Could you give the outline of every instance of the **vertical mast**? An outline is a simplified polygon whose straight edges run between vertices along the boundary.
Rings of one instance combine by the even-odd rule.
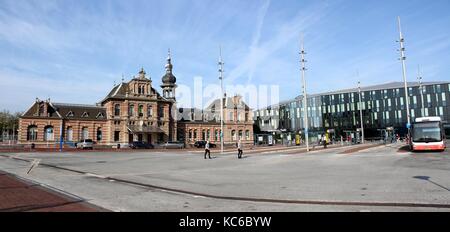
[[[426,116],[424,114],[424,98],[423,93],[422,78],[421,74],[420,65],[418,65],[418,77],[417,77],[419,84],[419,88],[421,99],[421,117],[422,117]]]
[[[404,84],[405,96],[406,110],[407,122],[408,132],[409,130],[409,126],[411,125],[410,118],[409,101],[409,97],[407,84],[406,73],[406,67],[405,60],[406,60],[404,43],[404,39],[401,28],[401,24],[400,17],[398,17],[399,40],[400,48],[400,59],[402,63],[402,71]]]
[[[365,141],[364,134],[363,116],[362,107],[362,99],[361,92],[360,81],[358,81],[358,86],[359,100],[359,104],[360,120],[362,136],[362,144],[364,144],[364,139]],[[359,71],[357,74],[357,75],[359,79]]]
[[[307,62],[305,59],[305,55],[306,53],[304,49],[304,45],[303,34],[301,37],[301,52],[300,50],[301,58],[301,71],[303,87],[303,98],[304,118],[305,137],[306,147],[306,151],[309,152],[309,139],[308,122],[307,99],[306,85],[305,74],[306,69],[305,64]]]
[[[220,138],[221,150],[221,154],[223,154],[223,148],[224,144],[223,137],[224,132],[223,131],[223,108],[224,108],[223,103],[223,99],[224,95],[223,90],[223,67],[224,63],[222,59],[221,47],[220,45],[219,52],[219,60],[218,64],[219,68],[219,77],[221,89],[220,102],[220,108],[221,106],[220,113],[220,119],[221,125]]]

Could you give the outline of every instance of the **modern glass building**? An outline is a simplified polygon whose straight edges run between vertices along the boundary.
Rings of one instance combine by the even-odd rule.
[[[308,95],[307,111],[309,124],[309,132],[313,142],[316,134],[322,134],[328,131],[337,137],[344,136],[349,132],[356,131],[361,127],[360,123],[359,96],[358,88],[354,88],[324,93]],[[406,102],[403,82],[393,82],[374,86],[361,87],[361,105],[363,118],[365,137],[369,139],[380,137],[381,132],[387,129],[404,136],[407,132]],[[254,111],[255,133],[291,134],[304,134],[303,118],[305,114],[302,102],[302,95],[294,99]],[[410,105],[410,111],[411,121],[418,117],[429,116],[440,116],[444,122],[450,122],[450,82],[426,82],[421,84],[411,81],[408,85],[408,94]]]

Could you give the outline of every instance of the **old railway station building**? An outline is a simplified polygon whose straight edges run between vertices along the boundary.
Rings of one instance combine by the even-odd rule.
[[[171,141],[181,141],[187,145],[191,145],[200,140],[209,140],[214,143],[220,143],[220,100],[216,100],[204,110],[192,109],[177,109],[175,96],[176,84],[176,78],[172,72],[173,67],[170,52],[165,67],[166,72],[162,78],[162,96],[152,85],[152,81],[143,69],[127,83],[123,81],[112,89],[103,100],[94,105],[69,104],[65,103],[53,103],[50,99],[44,100],[37,99],[32,105],[21,117],[19,121],[19,143],[27,146],[34,144],[38,147],[58,147],[62,137],[64,147],[72,146],[77,142],[84,139],[92,139],[99,146],[111,147],[119,144],[123,147],[134,141],[141,141],[145,143],[156,144]],[[253,143],[253,118],[251,109],[243,102],[240,96],[222,98],[224,105],[224,144],[235,144],[240,138],[243,143]],[[177,114],[173,117],[172,110]]]
[[[143,69],[127,83],[123,81],[109,92],[105,98],[95,105],[89,105],[54,103],[49,100],[41,100],[37,99],[34,103],[21,117],[19,123],[19,143],[27,145],[34,143],[37,147],[48,146],[56,147],[62,136],[65,146],[69,146],[83,139],[91,139],[98,145],[127,145],[133,141],[140,141],[148,143],[161,143],[177,139],[177,123],[172,117],[170,110],[176,103],[175,99],[176,79],[172,72],[170,52],[165,66],[166,72],[162,79],[162,96],[152,85],[152,81]]]

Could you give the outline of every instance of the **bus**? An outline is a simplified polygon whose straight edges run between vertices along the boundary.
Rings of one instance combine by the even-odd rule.
[[[445,135],[441,119],[440,117],[423,117],[421,118],[416,118],[415,122],[412,124],[410,132],[410,147],[412,151],[444,151],[446,148],[445,139]]]

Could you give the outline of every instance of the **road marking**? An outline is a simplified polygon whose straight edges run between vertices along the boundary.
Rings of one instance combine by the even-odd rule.
[[[32,162],[30,167],[28,171],[27,172],[28,175],[34,168],[38,166],[41,160],[39,159],[34,159]]]
[[[99,175],[91,173],[86,173],[85,175],[99,178],[103,179],[107,179],[105,178],[107,177]]]

